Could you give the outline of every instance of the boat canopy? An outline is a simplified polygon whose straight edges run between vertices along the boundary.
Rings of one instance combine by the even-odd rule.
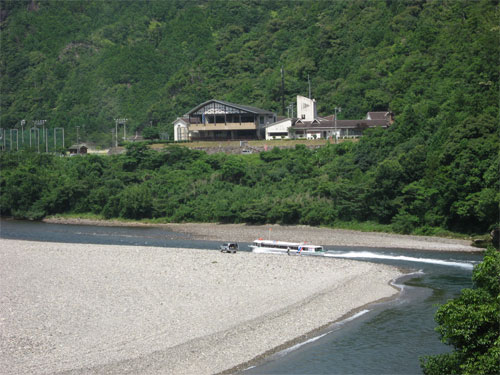
[[[303,243],[298,243],[281,241],[265,240],[259,239],[254,241],[254,246],[259,247],[265,247],[279,249],[283,249],[285,250],[289,248],[292,250],[298,250],[300,247],[304,250],[308,249],[310,251],[323,251],[323,247],[315,245]]]

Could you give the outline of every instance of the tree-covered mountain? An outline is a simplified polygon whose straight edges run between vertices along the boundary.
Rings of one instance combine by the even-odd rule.
[[[116,117],[127,117],[132,130],[151,124],[167,128],[174,119],[201,102],[214,98],[281,111],[281,66],[285,69],[286,104],[292,103],[297,94],[307,94],[307,80],[310,75],[313,96],[318,100],[320,115],[332,114],[334,106],[342,106],[344,118],[361,118],[367,111],[392,109],[400,120],[431,131],[443,123],[451,124],[484,114],[496,118],[498,101],[498,1],[395,1],[391,0],[301,1],[127,1],[75,0],[69,1],[1,1],[1,123],[3,128],[13,127],[22,119],[47,119],[49,127],[66,127],[69,133],[78,125],[88,140],[99,140],[101,131],[109,136]],[[413,134],[415,130],[409,125],[407,130]]]
[[[126,117],[131,130],[150,125],[169,130],[174,119],[201,102],[214,98],[281,111],[281,66],[285,71],[285,104],[292,103],[297,94],[307,95],[309,75],[320,115],[332,114],[334,106],[341,106],[343,118],[360,118],[369,110],[388,110],[395,112],[396,122],[389,130],[370,130],[358,144],[350,146],[332,146],[317,152],[298,150],[280,153],[263,153],[260,159],[227,156],[213,157],[181,154],[195,165],[173,161],[170,150],[157,158],[132,148],[114,164],[110,161],[95,162],[116,171],[114,178],[103,172],[102,186],[74,171],[81,179],[73,203],[57,208],[48,186],[29,196],[32,202],[19,208],[9,197],[17,197],[21,177],[35,160],[3,156],[2,164],[2,214],[37,216],[66,210],[102,212],[101,200],[89,209],[96,194],[107,192],[123,203],[136,194],[149,208],[145,211],[106,211],[105,216],[158,217],[179,220],[264,221],[329,224],[337,220],[374,220],[407,232],[420,228],[440,227],[466,232],[485,231],[498,222],[499,180],[498,133],[499,81],[499,6],[496,0],[401,1],[397,0],[295,1],[9,1],[1,0],[1,100],[0,127],[10,129],[22,120],[46,119],[48,128],[64,127],[68,138],[75,139],[76,126],[80,128],[80,138],[110,146],[115,117]],[[169,192],[156,190],[155,183],[170,186],[170,179],[179,183]],[[219,209],[198,211],[200,206],[219,203]],[[63,161],[69,169],[80,168],[77,161]],[[173,170],[165,170],[157,160],[172,164]],[[309,204],[317,208],[308,220]],[[68,181],[51,186],[58,191]],[[263,212],[261,206],[275,208]]]

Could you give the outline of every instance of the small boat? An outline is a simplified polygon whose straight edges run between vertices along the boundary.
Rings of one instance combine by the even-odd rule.
[[[305,253],[309,254],[314,253],[320,253],[324,252],[324,247],[305,243],[299,243],[268,240],[258,239],[253,242],[253,244],[249,246],[252,250],[252,252],[281,253],[287,253],[291,255],[296,254],[300,254]]]

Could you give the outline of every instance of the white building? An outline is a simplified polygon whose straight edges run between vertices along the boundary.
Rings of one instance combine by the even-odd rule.
[[[263,139],[266,125],[276,121],[276,113],[251,106],[243,105],[213,99],[199,105],[191,110],[181,118],[177,118],[174,122],[174,141],[197,140],[234,140]]]
[[[187,141],[189,140],[189,136],[188,123],[185,119],[181,118],[177,118],[173,123],[174,127],[174,141],[178,142],[179,141]]]
[[[298,121],[308,121],[306,122],[314,121],[317,117],[316,100],[299,95],[297,95],[297,118],[285,118],[271,124],[266,127],[266,140],[281,139],[289,139],[295,137],[290,132],[290,128]]]
[[[285,118],[278,121],[267,126],[265,132],[265,140],[282,139],[290,139],[289,129],[294,123],[296,119],[289,118]]]
[[[316,100],[297,95],[297,118],[286,118],[269,125],[266,128],[266,140],[298,138],[307,139],[349,138],[354,138],[362,136],[365,129],[376,127],[388,128],[394,121],[392,113],[387,111],[381,112],[368,112],[365,118],[360,120],[340,120],[335,118],[335,114],[325,117],[317,117]]]
[[[307,121],[312,121],[317,118],[317,114],[316,103],[315,99],[306,98],[306,97],[298,95],[297,98],[297,119]]]

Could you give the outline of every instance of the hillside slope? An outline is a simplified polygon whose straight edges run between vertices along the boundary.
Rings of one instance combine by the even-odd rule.
[[[173,220],[214,220],[244,222],[284,221],[331,225],[335,220],[373,220],[394,225],[397,230],[406,232],[425,227],[442,227],[465,232],[486,231],[498,221],[499,179],[498,171],[499,39],[499,6],[496,0],[460,1],[381,1],[217,1],[1,1],[0,112],[1,128],[10,129],[22,120],[46,119],[48,128],[65,127],[67,139],[76,140],[76,127],[82,139],[110,146],[115,117],[127,117],[129,132],[150,125],[171,132],[171,121],[197,104],[215,98],[280,111],[281,66],[285,68],[286,104],[293,102],[296,94],[306,95],[309,74],[320,115],[330,114],[335,106],[343,107],[343,118],[360,118],[369,110],[393,110],[397,122],[388,130],[371,130],[357,145],[331,147],[315,152],[296,150],[262,154],[259,163],[231,157],[209,158],[174,152],[190,161],[199,159],[195,166],[179,163],[181,178],[184,190],[176,202],[162,196],[150,204],[157,210],[113,211],[106,215],[167,217]],[[133,146],[125,157],[99,164],[138,175],[132,178],[117,175],[121,184],[111,187],[110,196],[123,197],[120,189],[131,183],[143,186],[143,173],[157,175],[145,185],[153,192],[162,172],[155,157]],[[68,210],[92,211],[90,200],[68,203],[64,208],[47,205],[47,197],[34,216],[31,206],[16,207],[4,187],[2,212],[29,217]],[[11,160],[5,156],[2,185],[11,187],[11,172],[25,159]],[[217,211],[196,212],[198,205],[221,203]],[[299,177],[309,181],[311,189],[293,185]],[[303,210],[311,201],[319,213],[309,215]],[[273,206],[277,213],[260,211],[261,203]],[[26,197],[37,202],[43,191]],[[250,182],[256,185],[250,194],[245,188]],[[75,172],[84,187],[86,176]],[[233,198],[243,206],[231,208]],[[224,203],[217,194],[225,190]],[[287,209],[296,213],[285,219]],[[96,203],[95,210],[101,212],[103,206]],[[191,175],[181,171],[197,170]]]

